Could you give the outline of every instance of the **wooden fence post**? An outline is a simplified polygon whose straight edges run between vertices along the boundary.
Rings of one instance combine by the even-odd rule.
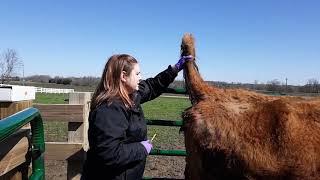
[[[11,102],[0,102],[0,119],[2,119],[20,111],[29,107],[32,107],[32,100],[23,100],[25,101]]]
[[[70,93],[69,96],[69,104],[84,104],[84,107],[83,122],[69,122],[68,125],[68,142],[73,143],[82,143],[83,145],[83,150],[86,151],[88,150],[87,129],[88,131],[88,118],[90,106],[91,93],[89,92],[78,92],[74,93]],[[80,179],[81,175],[82,168],[84,157],[80,159],[70,157],[67,161],[68,161],[67,170],[67,179],[77,180]],[[73,156],[78,156],[77,153]]]

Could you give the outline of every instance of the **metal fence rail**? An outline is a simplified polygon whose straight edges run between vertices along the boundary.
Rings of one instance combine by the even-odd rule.
[[[170,120],[162,120],[150,119],[146,119],[147,125],[153,125],[168,126],[176,126],[181,127],[183,123],[183,121],[181,120],[172,121]]]
[[[181,120],[169,120],[151,119],[146,119],[146,121],[147,125],[151,125],[168,126],[173,126],[180,127],[183,125],[183,121]],[[156,149],[152,149],[150,153],[150,155],[172,156],[186,156],[187,154],[185,150],[168,150]],[[167,88],[166,91],[166,93],[180,94],[186,94],[186,90],[184,89],[179,89]],[[179,179],[171,178],[163,178],[147,177],[143,177],[143,179],[148,180],[177,180]]]
[[[6,139],[15,132],[21,128],[21,127],[30,122],[31,124],[31,130],[32,134],[31,139],[31,143],[32,165],[32,174],[29,179],[32,180],[41,180],[45,178],[44,159],[45,145],[44,140],[44,136],[42,119],[39,112],[36,108],[29,108],[15,114],[1,120],[0,123],[0,143]]]
[[[150,155],[155,155],[172,156],[186,156],[186,151],[184,150],[166,150],[156,149],[152,149],[150,153]],[[182,120],[173,121],[167,120],[154,120],[146,119],[147,125],[152,125],[169,126],[182,126]]]

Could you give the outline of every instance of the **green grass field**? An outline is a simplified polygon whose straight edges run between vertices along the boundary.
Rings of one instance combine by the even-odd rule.
[[[68,99],[68,94],[54,94],[40,93],[36,93],[36,98],[33,102],[33,103],[48,104],[65,104],[69,102],[65,101]]]
[[[152,101],[146,103],[142,105],[145,115],[145,119],[154,119],[175,120],[181,120],[181,114],[183,110],[191,106],[189,99],[177,98],[159,97]],[[183,134],[179,133],[180,127],[174,127],[152,126],[148,126],[148,137],[151,138],[156,132],[157,136],[153,142],[154,148],[169,149],[184,149],[184,143]]]
[[[185,98],[175,98],[163,97],[159,97],[154,100],[148,102],[142,105],[146,119],[153,119],[176,120],[181,120],[181,115],[182,111],[191,105],[189,100]],[[157,135],[153,142],[155,148],[170,149],[184,149],[184,142],[182,133],[179,133],[179,127],[148,126],[148,137],[150,138],[156,133]],[[68,124],[65,122],[45,122],[44,120],[45,138],[46,141],[67,141],[67,128]],[[34,103],[51,104],[62,104],[67,103],[68,95],[64,94],[53,94],[37,93]]]

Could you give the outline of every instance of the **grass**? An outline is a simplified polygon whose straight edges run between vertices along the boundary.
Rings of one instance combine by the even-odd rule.
[[[48,142],[67,142],[68,140],[68,123],[66,122],[57,122],[53,121],[47,122],[44,121],[43,126],[44,124],[44,129],[45,141]]]
[[[184,98],[177,98],[159,97],[142,105],[146,119],[153,119],[176,120],[181,120],[181,115],[182,111],[191,105],[189,100]],[[148,138],[150,139],[156,133],[157,135],[153,142],[154,148],[169,149],[184,149],[184,142],[183,135],[179,132],[180,128],[178,127],[149,126],[148,127]],[[67,125],[68,127],[68,122],[45,122],[44,120],[45,141],[49,141],[62,142],[67,141],[68,130]],[[69,103],[64,100],[69,98],[66,94],[53,94],[37,93],[34,103],[51,104],[62,104]]]
[[[177,98],[159,97],[142,105],[146,119],[152,119],[175,120],[181,120],[181,114],[185,108],[192,106],[188,99],[181,98]],[[173,127],[153,126],[148,126],[148,138],[150,139],[154,134],[158,134],[157,135],[153,142],[154,148],[167,149],[184,149],[184,141],[182,133],[179,133],[181,128],[177,127]]]
[[[144,112],[146,118],[151,119],[159,119],[174,120],[181,119],[181,112],[188,107],[191,106],[190,101],[187,99],[181,98],[163,97],[159,97],[142,105]]]
[[[68,123],[66,122],[57,122],[53,121],[47,122],[44,120],[43,126],[44,124],[45,141],[52,142],[63,142],[67,141],[67,137],[68,131],[67,126],[68,128]],[[40,93],[36,93],[36,99],[32,102],[34,103],[47,104],[65,104],[69,103],[64,99],[68,99],[68,94],[54,94]]]
[[[68,102],[64,100],[68,99],[68,94],[54,94],[40,93],[36,93],[36,99],[32,102],[36,103],[45,104],[67,104]]]

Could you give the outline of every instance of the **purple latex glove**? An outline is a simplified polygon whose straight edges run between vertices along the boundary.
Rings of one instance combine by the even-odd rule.
[[[153,146],[150,142],[149,140],[145,140],[147,141],[142,141],[140,142],[145,148],[148,154],[149,154],[151,150],[153,147]]]
[[[188,61],[193,60],[193,56],[191,55],[187,56],[182,56],[179,60],[175,65],[175,66],[178,71],[182,70],[186,61]]]

